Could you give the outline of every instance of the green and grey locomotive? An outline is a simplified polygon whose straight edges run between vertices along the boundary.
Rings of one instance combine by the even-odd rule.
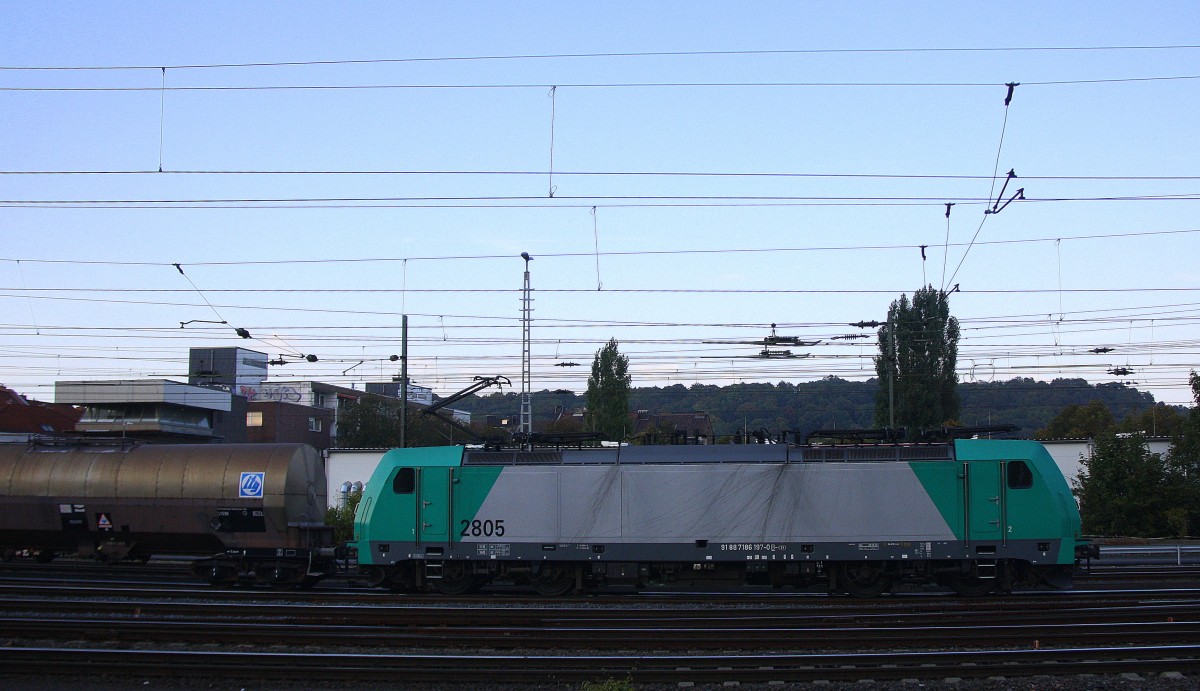
[[[431,588],[450,595],[467,592],[492,582],[527,584],[543,594],[556,595],[612,585],[639,586],[652,583],[768,584],[773,586],[826,587],[832,592],[868,598],[908,584],[938,584],[969,596],[1036,585],[1069,588],[1074,565],[1090,549],[1081,536],[1079,512],[1069,487],[1049,453],[1036,441],[958,440],[951,443],[803,446],[789,444],[627,447],[604,449],[502,451],[456,447],[397,449],[387,452],[367,485],[356,516],[354,542],[361,571],[375,584],[400,590]]]

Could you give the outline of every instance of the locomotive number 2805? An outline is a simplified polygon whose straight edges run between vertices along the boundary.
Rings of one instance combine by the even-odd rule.
[[[484,536],[490,537],[493,536],[499,537],[505,535],[504,519],[490,520],[481,520],[477,519],[473,520],[462,519],[461,522],[462,529],[459,535],[464,537],[471,536],[475,537]]]

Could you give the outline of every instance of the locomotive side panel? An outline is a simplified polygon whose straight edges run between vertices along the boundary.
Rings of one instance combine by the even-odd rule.
[[[853,464],[730,464],[715,466],[678,465],[506,467],[495,481],[477,515],[461,517],[460,521],[504,521],[506,541],[558,543],[610,541],[623,544],[692,543],[696,541],[741,543],[770,541],[805,542],[879,540],[952,540],[956,538],[918,478],[907,463]],[[491,536],[461,535],[464,542],[487,541]]]

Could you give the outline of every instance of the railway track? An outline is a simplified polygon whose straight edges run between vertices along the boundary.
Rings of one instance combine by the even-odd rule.
[[[30,673],[58,668],[86,669],[92,674],[152,675],[211,679],[217,677],[241,680],[331,680],[480,683],[573,682],[615,677],[637,682],[749,683],[966,678],[1009,678],[1014,676],[1136,673],[1151,674],[1194,672],[1200,664],[1200,645],[1091,647],[1044,650],[915,651],[879,653],[788,653],[701,655],[647,654],[629,655],[375,654],[294,652],[192,651],[24,647],[0,648],[0,670]]]
[[[1060,622],[974,623],[915,625],[903,619],[859,625],[828,626],[782,618],[763,622],[744,619],[680,618],[664,623],[650,613],[639,619],[574,621],[540,617],[521,617],[537,621],[529,624],[499,623],[464,623],[407,622],[395,625],[332,623],[322,620],[227,621],[215,619],[181,621],[178,617],[138,614],[122,619],[109,616],[44,618],[17,614],[0,616],[0,627],[8,637],[24,639],[80,640],[110,643],[133,641],[208,643],[212,641],[245,646],[322,644],[416,649],[438,647],[470,649],[617,650],[652,648],[663,650],[769,650],[782,648],[806,650],[936,648],[951,641],[960,646],[1003,646],[1033,648],[1075,645],[1123,645],[1132,640],[1163,645],[1200,641],[1200,612],[1193,608],[1150,614],[1119,613],[1110,621],[1080,621],[1068,614]]]
[[[552,599],[501,592],[466,598],[399,595],[329,583],[310,591],[279,592],[263,588],[201,588],[163,572],[144,582],[113,571],[86,571],[47,583],[41,573],[24,576],[0,570],[0,679],[78,670],[136,678],[157,676],[259,680],[333,680],[510,683],[628,679],[634,682],[727,683],[972,678],[1121,673],[1177,673],[1200,679],[1200,590],[1188,587],[1150,588],[1140,576],[1121,581],[1115,572],[1106,574],[1114,588],[1016,594],[968,600],[927,593],[902,594],[866,601],[793,592],[657,593]]]

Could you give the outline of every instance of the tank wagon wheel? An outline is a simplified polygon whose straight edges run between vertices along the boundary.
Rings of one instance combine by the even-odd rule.
[[[858,598],[874,598],[887,591],[891,585],[891,580],[886,571],[885,565],[863,562],[842,565],[839,571],[839,583],[850,596]]]
[[[202,567],[193,569],[193,575],[205,581],[210,585],[216,587],[229,587],[236,583],[238,573],[236,568],[228,565],[219,563],[206,564]]]
[[[301,575],[297,569],[286,566],[280,565],[258,572],[258,576],[261,582],[265,582],[269,583],[270,587],[277,590],[291,590],[296,588],[301,585],[302,579]]]
[[[448,561],[444,563],[441,578],[430,580],[433,588],[443,595],[454,596],[466,594],[478,589],[478,583],[474,575],[470,572],[467,561]]]
[[[545,564],[539,574],[530,579],[530,583],[538,594],[549,597],[557,597],[566,595],[574,590],[575,585],[574,570],[566,566],[555,564]]]

